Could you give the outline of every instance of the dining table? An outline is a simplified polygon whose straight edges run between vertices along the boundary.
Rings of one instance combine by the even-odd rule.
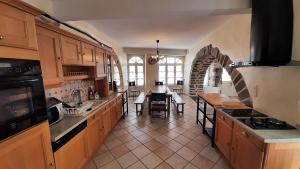
[[[152,86],[147,93],[147,95],[148,99],[151,95],[151,93],[166,93],[167,101],[167,113],[169,117],[170,113],[170,109],[173,93],[168,87],[169,86],[163,85],[155,85],[157,86]],[[148,110],[149,114],[151,113],[150,110],[150,104],[151,104],[149,100],[148,105],[149,109]]]

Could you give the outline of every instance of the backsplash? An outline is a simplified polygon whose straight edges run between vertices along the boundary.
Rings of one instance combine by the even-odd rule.
[[[74,101],[71,99],[73,99],[71,95],[73,90],[78,89],[82,90],[81,91],[81,97],[82,101],[84,101],[88,100],[88,88],[92,86],[94,88],[95,86],[94,81],[90,80],[77,80],[75,81],[70,81],[64,82],[64,84],[60,87],[50,89],[46,89],[45,92],[46,98],[53,97],[55,97],[65,102],[69,102]]]

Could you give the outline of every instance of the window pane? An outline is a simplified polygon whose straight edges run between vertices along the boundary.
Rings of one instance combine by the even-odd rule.
[[[183,77],[182,72],[176,72],[176,77]]]
[[[182,71],[182,66],[178,66],[177,64],[176,69],[176,71]]]
[[[135,66],[129,66],[129,72],[134,73],[135,71]]]
[[[135,78],[129,78],[130,83],[131,82],[135,81]]]
[[[158,63],[161,64],[166,63],[166,58],[162,58],[164,59],[160,59]]]
[[[143,63],[143,61],[140,57],[136,57],[136,63]]]
[[[165,71],[165,66],[159,66],[159,71],[162,72],[160,71]]]
[[[170,71],[174,72],[174,66],[168,66],[168,71]]]
[[[137,78],[143,78],[144,76],[144,74],[142,73],[138,73],[137,76]]]
[[[129,63],[143,63],[143,61],[140,57],[134,56],[136,57],[132,57],[129,59]]]
[[[137,66],[137,72],[143,73],[143,66]]]
[[[175,58],[173,57],[167,57],[167,63],[175,63]]]
[[[168,72],[167,76],[168,78],[171,77],[175,77],[175,76],[174,72]]]
[[[159,81],[163,81],[164,84],[165,82],[165,77],[159,77]]]
[[[129,78],[135,79],[136,75],[135,73],[129,73]]]
[[[144,85],[144,80],[142,79],[138,79],[137,81],[137,85],[141,86]]]
[[[175,62],[178,63],[183,63],[181,59],[178,58],[177,57]]]
[[[168,78],[168,84],[174,84],[174,78]]]

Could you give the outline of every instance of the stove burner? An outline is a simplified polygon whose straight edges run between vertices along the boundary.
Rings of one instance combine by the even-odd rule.
[[[242,118],[238,120],[242,122],[245,124],[250,127],[254,129],[277,129],[281,130],[290,129],[295,129],[294,127],[288,124],[284,121],[276,120],[278,119],[271,118],[265,117],[267,118],[254,117],[250,117],[252,118]]]

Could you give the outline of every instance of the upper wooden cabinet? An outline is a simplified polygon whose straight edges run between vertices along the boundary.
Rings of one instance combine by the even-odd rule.
[[[105,62],[106,60],[105,55],[105,51],[99,48],[97,48],[95,49],[96,65],[95,74],[96,78],[101,78],[106,76],[106,66]]]
[[[82,58],[81,45],[80,41],[66,36],[61,35],[61,48],[63,60],[63,64],[66,65],[82,65]]]
[[[45,87],[49,88],[52,86],[56,87],[54,86],[60,85],[63,81],[62,59],[61,55],[59,38],[59,34],[41,27],[37,26],[37,37],[38,41],[39,53],[41,61],[41,65],[42,69],[44,84]]]
[[[82,42],[81,44],[82,50],[82,57],[83,65],[88,66],[94,66],[96,65],[95,56],[95,47],[92,45]]]
[[[29,59],[32,60],[39,60],[39,56],[37,50],[37,44],[35,24],[35,15],[38,14],[31,11],[26,13],[26,10],[30,10],[24,3],[17,1],[12,1],[11,4],[6,1],[1,1],[0,4],[0,57],[3,58]]]
[[[48,121],[43,123],[17,135],[12,137],[7,140],[0,143],[0,169],[55,169],[55,166],[53,156],[50,139],[50,134]]]

